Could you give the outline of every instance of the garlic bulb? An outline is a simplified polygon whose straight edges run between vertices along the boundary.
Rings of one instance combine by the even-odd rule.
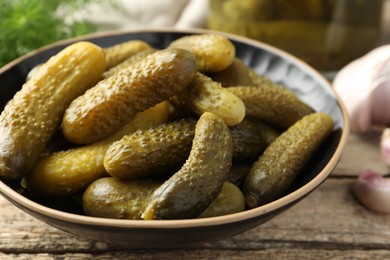
[[[343,68],[336,76],[334,80],[333,85],[336,91],[340,96],[343,101],[350,116],[351,130],[358,133],[365,133],[370,131],[376,126],[390,126],[390,45],[385,45],[374,50],[362,57],[352,62]]]
[[[390,165],[390,128],[386,128],[383,132],[381,137],[380,148],[381,152],[384,162],[388,165]]]
[[[379,213],[383,213],[390,214],[390,178],[385,178],[371,170],[367,170],[362,172],[355,184],[354,190],[356,197],[360,200],[363,205],[372,210]]]
[[[390,166],[390,45],[385,45],[374,50],[344,67],[336,76],[333,82],[334,89],[340,96],[347,109],[350,118],[351,130],[357,133],[366,133],[376,129],[385,129],[382,134],[380,147],[383,158],[386,163]],[[355,192],[356,196],[367,208],[380,213],[390,213],[390,178],[385,178],[378,174],[370,170],[365,170],[359,177],[355,184]]]

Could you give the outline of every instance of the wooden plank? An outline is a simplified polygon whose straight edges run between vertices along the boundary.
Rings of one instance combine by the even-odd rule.
[[[381,155],[380,150],[380,133],[374,133],[363,135],[359,135],[351,133],[348,139],[348,143],[346,147],[342,157],[333,173],[334,176],[358,176],[362,171],[366,169],[370,169],[374,170],[383,175],[389,174],[389,168],[384,162]]]
[[[252,249],[261,246],[262,241],[278,241],[298,244],[304,242],[300,246],[329,248],[333,249],[341,247],[346,248],[358,248],[377,249],[381,248],[390,249],[390,215],[383,215],[374,213],[368,210],[359,203],[355,198],[352,190],[354,179],[328,179],[323,185],[298,204],[288,211],[262,226],[243,234],[224,241],[229,243],[233,240],[250,239]]]
[[[55,255],[46,253],[36,254],[0,254],[0,259],[5,260],[24,260],[37,259],[41,260],[60,259],[70,259],[74,260],[93,259],[97,260],[110,259],[124,259],[135,260],[142,259],[146,260],[163,259],[241,259],[249,260],[254,259],[343,259],[390,259],[390,252],[386,250],[323,250],[310,249],[304,250],[300,249],[282,248],[276,249],[254,250],[247,251],[229,250],[195,250],[191,249],[181,250],[169,250],[161,251],[151,250],[145,251],[141,250],[112,252],[97,254],[86,254],[80,253],[74,254],[68,253]]]
[[[362,249],[377,250],[390,250],[390,215],[384,215],[376,214],[367,210],[356,201],[350,189],[355,179],[330,178],[322,186],[289,210],[263,225],[236,236],[218,241],[197,246],[196,249],[209,250],[240,250],[247,251],[271,249],[294,249],[299,248],[303,250],[358,250]],[[67,253],[101,253],[126,249],[127,248],[78,238],[51,227],[31,217],[1,198],[0,203],[0,252],[9,254],[38,253],[58,254]]]

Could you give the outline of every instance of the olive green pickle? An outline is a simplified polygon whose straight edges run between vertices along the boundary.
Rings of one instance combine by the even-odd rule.
[[[291,185],[301,169],[319,147],[326,139],[333,129],[333,121],[331,117],[324,113],[314,113],[304,117],[298,121],[282,134],[270,145],[253,165],[244,182],[243,189],[247,205],[252,208],[265,204],[281,197]]]

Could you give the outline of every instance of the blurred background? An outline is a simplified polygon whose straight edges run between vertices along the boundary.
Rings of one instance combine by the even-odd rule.
[[[390,0],[147,0],[42,0],[2,0],[0,4],[0,66],[34,49],[58,40],[90,33],[103,31],[166,27],[187,28],[205,28],[237,34],[265,42],[285,50],[299,57],[320,71],[326,73],[334,73],[353,60],[365,54],[374,48],[387,43],[390,38],[389,25]]]

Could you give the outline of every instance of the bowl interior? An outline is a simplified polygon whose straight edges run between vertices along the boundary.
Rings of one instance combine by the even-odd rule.
[[[289,195],[294,194],[298,195],[280,198],[276,207],[284,207],[288,204],[300,199],[311,191],[323,181],[332,171],[340,157],[343,150],[348,129],[344,109],[337,96],[326,80],[310,67],[292,56],[284,52],[264,44],[241,37],[228,35],[236,48],[236,56],[242,59],[245,63],[259,74],[263,75],[278,83],[282,84],[294,92],[305,102],[312,106],[315,110],[325,112],[332,116],[335,123],[334,130],[327,142],[321,147],[317,153],[304,168],[302,173],[296,180],[289,191]],[[93,35],[61,42],[45,47],[27,55],[7,65],[0,70],[0,111],[5,105],[21,87],[25,80],[28,72],[36,65],[42,63],[65,47],[73,42],[81,40],[87,40],[105,47],[132,39],[144,40],[154,47],[160,49],[164,48],[173,40],[188,34],[201,33],[207,32],[200,30],[183,31],[161,30],[152,30],[136,32],[117,32]],[[49,208],[75,214],[83,214],[80,205],[73,200],[52,201],[39,199],[32,196],[21,186],[20,182],[4,181],[3,183],[15,191],[28,199]],[[255,214],[267,213],[267,210],[257,208],[249,211],[259,211]],[[245,212],[240,215],[243,220],[246,216]],[[2,190],[0,185],[0,192],[4,194]],[[295,193],[300,189],[301,193]],[[7,192],[7,198],[11,193]],[[331,167],[326,167],[331,163]],[[93,219],[89,217],[84,218]]]

